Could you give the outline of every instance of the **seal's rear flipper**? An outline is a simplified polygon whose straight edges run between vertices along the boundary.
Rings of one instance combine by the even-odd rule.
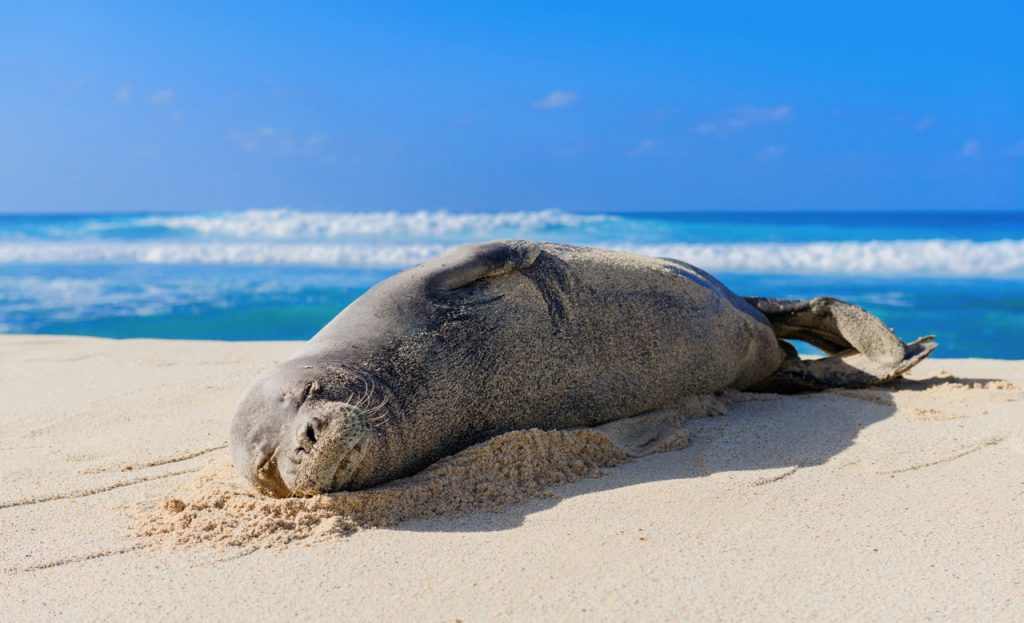
[[[931,336],[921,338],[910,344],[905,344],[878,318],[860,307],[830,297],[820,297],[809,301],[751,298],[746,299],[766,316],[787,354],[787,359],[772,376],[750,389],[783,393],[845,387],[864,387],[894,380],[930,354],[936,347]],[[813,360],[801,360],[790,345],[782,340],[787,338],[805,341],[825,351],[830,357]]]
[[[837,354],[852,348],[874,361],[896,364],[905,358],[905,344],[880,319],[858,306],[830,297],[820,297],[807,301],[748,297],[747,300],[766,316],[777,336],[783,339],[795,339],[808,342],[829,354]]]
[[[780,393],[796,393],[806,391],[817,391],[833,388],[861,388],[893,381],[933,352],[937,345],[930,335],[905,345],[906,357],[895,365],[875,361],[863,354],[851,349],[829,357],[803,360],[798,357],[788,357],[773,375],[747,390]]]

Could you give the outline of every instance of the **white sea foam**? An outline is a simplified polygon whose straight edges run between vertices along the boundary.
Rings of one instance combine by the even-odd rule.
[[[931,275],[967,276],[978,275],[1016,275],[1024,273],[1024,240],[975,241],[938,239],[932,240],[813,242],[805,243],[668,244],[638,245],[612,245],[617,248],[645,255],[681,259],[711,271],[769,274],[808,274]]]
[[[482,235],[497,231],[532,231],[553,227],[575,228],[588,224],[619,220],[617,216],[571,214],[555,210],[482,213],[461,213],[442,210],[407,212],[388,211],[366,212],[307,212],[282,208],[267,210],[251,210],[233,213],[164,216],[157,215],[138,218],[133,224],[146,227],[162,227],[204,235],[250,239],[335,239],[372,236],[431,237],[471,234]]]
[[[1024,240],[1007,240],[984,242],[953,240],[912,240],[905,241],[778,243],[660,244],[616,244],[598,245],[647,255],[681,259],[713,272],[776,274],[855,274],[882,275],[1015,276],[1024,274]],[[126,264],[295,265],[398,269],[414,265],[442,252],[452,245],[437,243],[381,244],[361,243],[354,244],[249,242],[109,242],[11,242],[0,244],[0,264]]]
[[[50,321],[71,321],[90,316],[143,316],[167,313],[180,304],[214,303],[222,297],[222,291],[214,284],[205,284],[193,281],[186,283],[179,281],[158,286],[147,284],[127,286],[106,278],[73,278],[69,277],[47,278],[36,276],[7,276],[0,276],[0,309],[7,320],[17,320],[17,324],[7,324],[11,329],[30,330],[33,322],[43,318]]]
[[[448,247],[441,244],[410,244],[406,245],[382,244],[311,244],[258,242],[230,243],[112,242],[80,242],[5,243],[0,246],[0,264],[143,264],[258,265],[297,265],[375,268],[401,268],[413,265],[438,254]]]

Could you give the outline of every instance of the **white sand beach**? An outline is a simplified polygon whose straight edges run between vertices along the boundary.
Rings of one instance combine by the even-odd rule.
[[[237,400],[256,374],[293,353],[297,342],[213,342],[0,335],[0,620],[111,619],[518,621],[547,620],[1024,620],[1024,362],[970,359],[926,361],[893,387],[789,396],[742,394],[726,396],[726,414],[687,421],[688,447],[624,462],[598,445],[578,445],[554,434],[513,437],[458,460],[399,494],[285,501],[260,500],[240,482],[227,463],[226,432]],[[488,473],[497,478],[461,490],[459,478],[495,457],[541,456],[526,474],[510,464]]]

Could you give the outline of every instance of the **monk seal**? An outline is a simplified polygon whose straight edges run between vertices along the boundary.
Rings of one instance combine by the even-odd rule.
[[[499,433],[525,428],[558,429],[597,425],[667,408],[688,397],[732,388],[787,392],[870,385],[895,378],[932,352],[936,344],[927,336],[907,345],[877,318],[857,306],[826,297],[803,301],[739,297],[707,272],[683,262],[571,245],[513,240],[463,246],[380,282],[343,310],[292,357],[260,376],[243,397],[232,422],[230,445],[233,460],[240,473],[261,492],[275,496],[305,495],[369,487],[414,473],[437,460]],[[817,360],[802,360],[786,339],[806,340],[831,355]]]

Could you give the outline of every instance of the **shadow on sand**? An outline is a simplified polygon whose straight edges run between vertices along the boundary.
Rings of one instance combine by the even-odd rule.
[[[728,401],[728,415],[689,420],[685,425],[691,434],[691,442],[686,448],[639,458],[623,465],[605,470],[598,478],[587,478],[553,489],[550,497],[536,498],[493,513],[482,512],[450,517],[432,517],[410,520],[388,529],[403,531],[451,532],[483,532],[504,530],[520,526],[529,515],[555,506],[572,497],[654,482],[705,477],[727,472],[761,471],[766,473],[745,477],[752,485],[782,479],[800,468],[824,464],[853,445],[862,429],[889,418],[896,410],[895,392],[922,392],[946,385],[962,389],[984,387],[1000,380],[941,376],[918,380],[903,379],[885,386],[859,390],[842,390],[791,395],[742,393]]]

